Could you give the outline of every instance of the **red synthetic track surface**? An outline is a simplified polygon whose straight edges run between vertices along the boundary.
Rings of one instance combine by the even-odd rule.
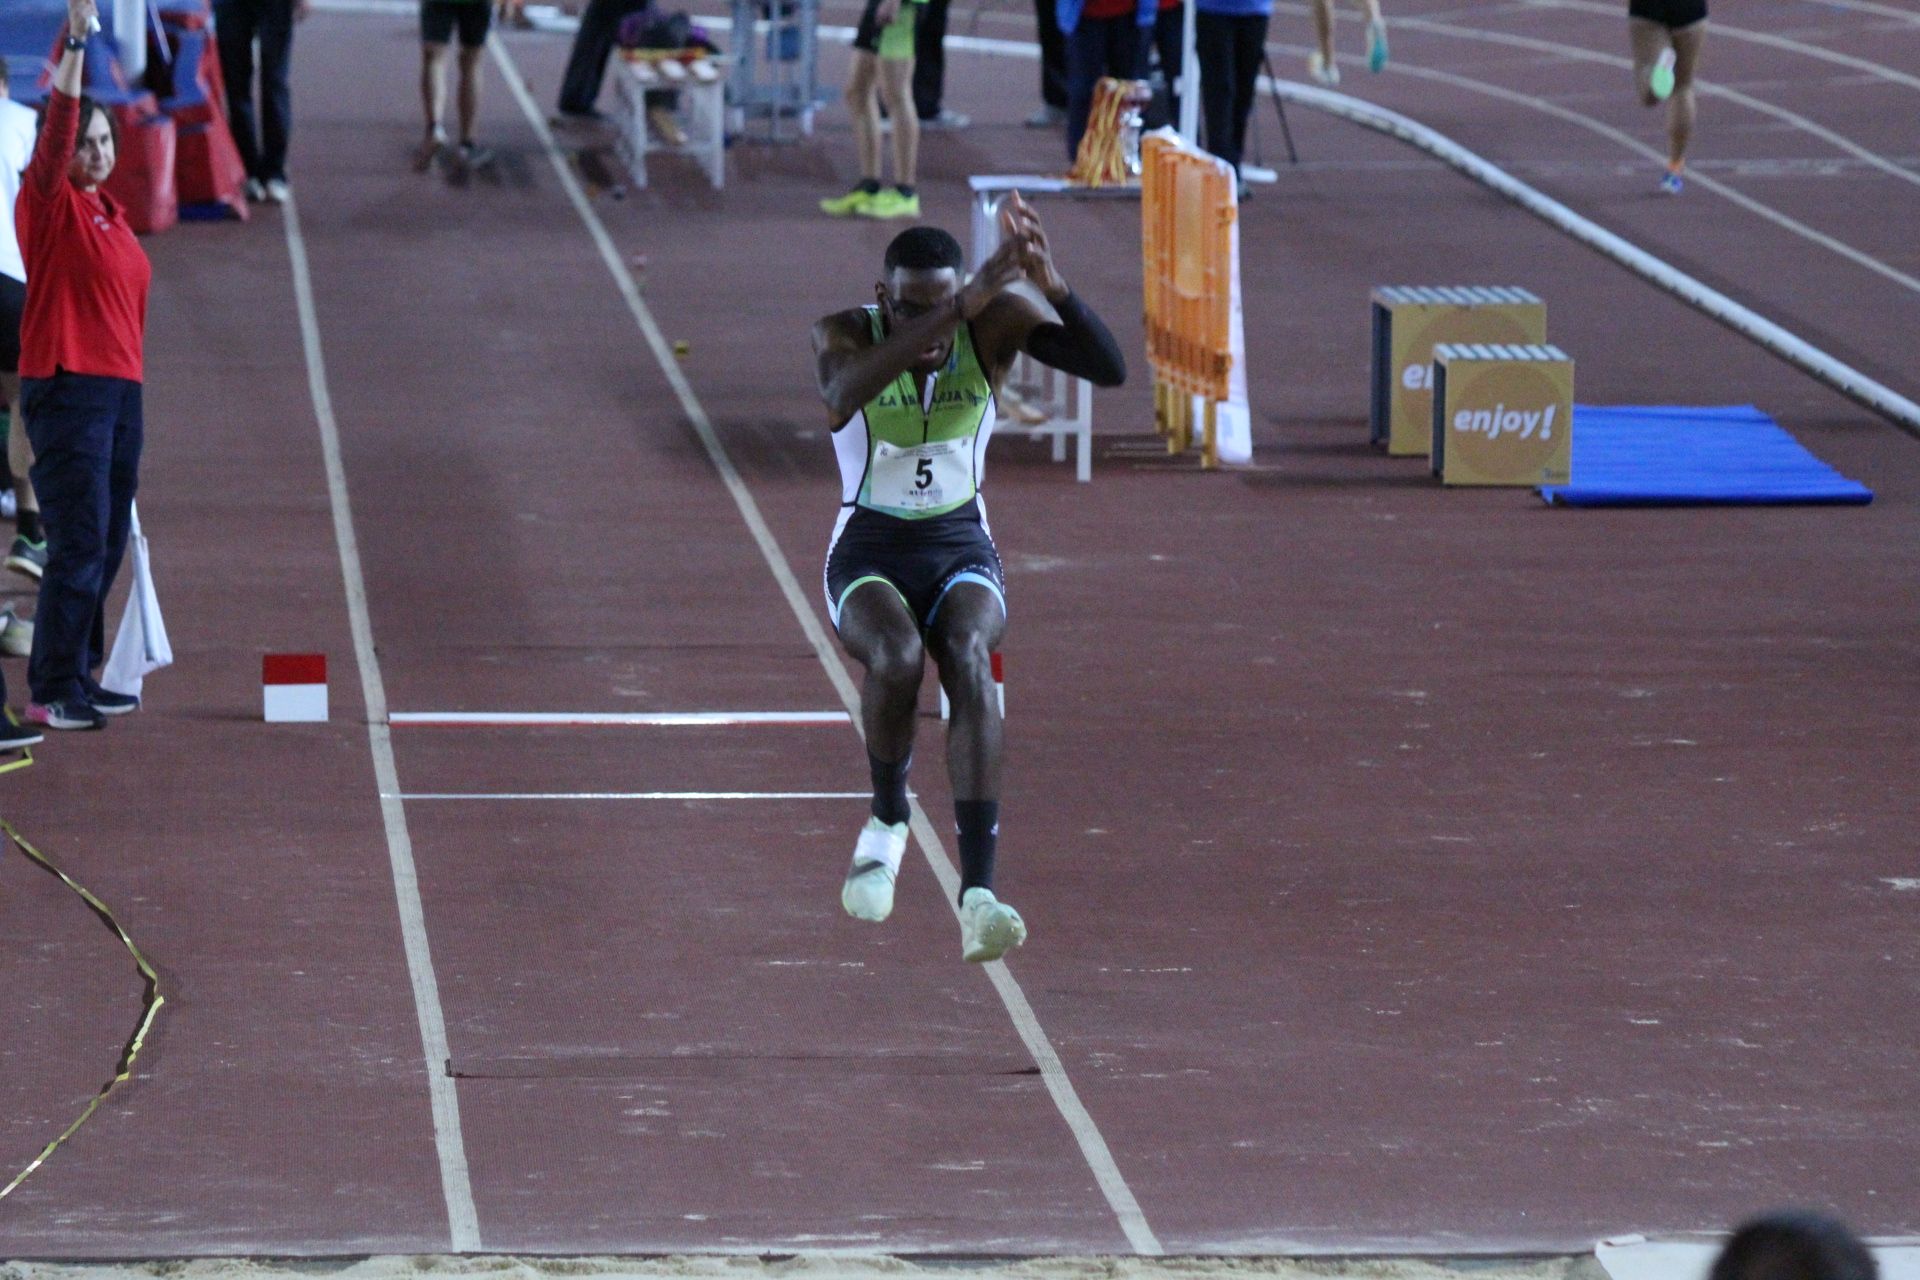
[[[1827,1204],[1875,1234],[1918,1231],[1911,1059],[1920,971],[1912,837],[1920,446],[1441,167],[1383,139],[1296,109],[1302,160],[1243,214],[1257,468],[1203,477],[1145,451],[1146,377],[1097,402],[1105,450],[1087,487],[1020,439],[997,444],[989,494],[1012,585],[1003,885],[1035,931],[1010,966],[1159,1244],[1170,1251],[1579,1249],[1604,1232],[1709,1229],[1774,1202]],[[134,1081],[0,1209],[0,1257],[428,1251],[451,1247],[423,1058],[280,215],[187,228],[156,239],[144,512],[180,664],[151,679],[149,708],[103,735],[50,741],[35,768],[0,780],[7,817],[115,908],[159,967],[170,1001]],[[846,921],[834,893],[860,801],[406,801],[482,1247],[496,1250],[1114,1252],[1130,1244],[991,984],[957,960],[952,916],[918,853],[886,927]],[[497,73],[486,113],[500,175],[463,186],[408,172],[415,48],[404,18],[323,13],[299,34],[296,180],[378,657],[391,710],[831,710],[835,692]],[[1560,512],[1521,492],[1448,493],[1364,446],[1367,289],[1378,283],[1519,283],[1541,292],[1586,402],[1755,402],[1879,496],[1867,509]],[[1533,94],[1657,143],[1618,69],[1447,28],[1621,53],[1619,18],[1570,8],[1398,6],[1393,71],[1346,87],[1424,120],[1912,396],[1916,293],[1714,195],[1652,196],[1654,169],[1601,135],[1473,86]],[[837,109],[810,144],[735,149],[724,194],[664,164],[654,190],[596,205],[624,253],[646,252],[645,294],[810,603],[833,510],[833,467],[804,345],[811,318],[867,297],[890,228],[824,222],[811,202],[851,180],[851,148]],[[392,730],[404,792],[860,791],[858,739],[836,727]],[[103,1081],[137,1010],[138,982],[117,943],[49,878],[7,855],[0,878],[0,1172],[21,1167]],[[1696,168],[1910,275],[1920,189],[1744,106],[1704,100]],[[1705,75],[1808,116],[1912,171],[1914,87],[1716,33]],[[951,97],[977,127],[925,141],[929,217],[964,226],[964,174],[1050,168],[1054,140],[1025,130],[1033,64],[954,53]],[[1043,207],[1068,276],[1139,352],[1136,213],[1124,204]],[[1900,69],[1920,66],[1920,24],[1796,0],[1721,19]],[[332,724],[258,724],[260,654],[331,653]],[[507,46],[546,104],[565,43],[514,35]],[[915,783],[942,828],[948,800],[930,720]],[[1283,5],[1273,31],[1288,75],[1307,24]],[[989,11],[979,35],[1028,34]]]

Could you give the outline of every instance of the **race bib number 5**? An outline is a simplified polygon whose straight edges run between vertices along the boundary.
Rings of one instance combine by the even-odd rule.
[[[869,489],[871,504],[877,507],[899,511],[927,511],[961,502],[972,496],[971,458],[967,440],[948,440],[900,448],[882,441],[877,443],[870,474]]]

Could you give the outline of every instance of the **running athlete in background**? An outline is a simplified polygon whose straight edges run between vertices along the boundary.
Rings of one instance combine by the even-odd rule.
[[[1001,382],[1019,352],[1104,387],[1124,381],[1125,361],[1106,327],[1063,281],[1037,216],[1016,194],[1002,207],[1002,244],[970,280],[959,243],[944,230],[920,225],[898,235],[887,248],[874,304],[828,315],[812,331],[819,389],[827,407],[842,478],[842,504],[824,568],[828,608],[845,650],[865,669],[860,712],[873,786],[871,816],[859,835],[842,890],[842,906],[856,918],[878,922],[888,917],[909,827],[908,777],[924,663],[930,653],[953,708],[946,745],[961,864],[962,956],[973,963],[994,960],[1026,939],[1026,924],[992,890],[999,817],[1002,723],[990,669],[1007,621],[1004,575],[979,490]],[[1060,319],[1052,321],[1015,283],[1023,280],[1042,295]]]
[[[1644,105],[1652,107],[1664,100],[1668,103],[1669,154],[1667,171],[1660,183],[1661,190],[1672,195],[1682,191],[1686,154],[1695,121],[1694,77],[1707,28],[1707,0],[1629,0],[1629,23],[1636,85]]]
[[[1317,82],[1330,87],[1339,85],[1340,74],[1334,49],[1334,0],[1313,0],[1313,16],[1319,49],[1309,57],[1309,72]],[[1385,21],[1379,0],[1355,0],[1366,16],[1367,61],[1369,70],[1375,73],[1382,71],[1388,63],[1388,47]]]

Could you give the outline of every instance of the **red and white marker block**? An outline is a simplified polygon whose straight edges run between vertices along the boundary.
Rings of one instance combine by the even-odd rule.
[[[1003,658],[1001,652],[993,652],[991,656],[991,672],[1001,715],[1004,719],[1006,709],[1005,698]],[[943,684],[940,688],[940,717],[943,721],[951,718],[950,702]]]
[[[328,701],[325,654],[270,654],[263,657],[264,720],[268,722],[325,722],[328,718]]]

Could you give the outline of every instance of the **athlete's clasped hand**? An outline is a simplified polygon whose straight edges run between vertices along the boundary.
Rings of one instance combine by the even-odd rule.
[[[1054,302],[1066,295],[1069,288],[1052,260],[1049,243],[1037,213],[1016,191],[1001,205],[999,220],[1002,237],[1000,245],[959,293],[959,305],[963,318],[973,321],[995,296],[1023,278]]]

